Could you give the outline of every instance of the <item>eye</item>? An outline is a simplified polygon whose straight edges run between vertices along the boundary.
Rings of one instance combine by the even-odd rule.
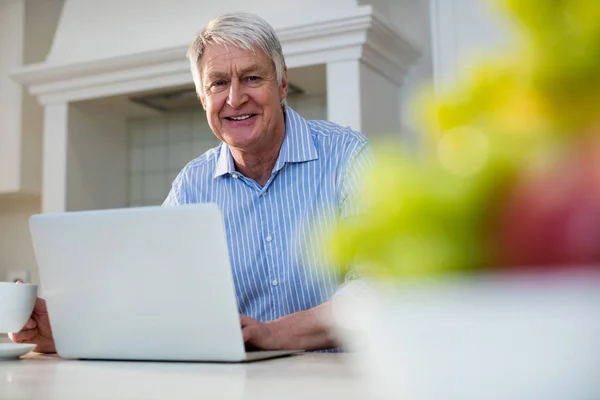
[[[259,81],[260,81],[261,78],[257,76],[249,76],[245,78],[246,81],[250,83],[255,83]]]
[[[224,80],[216,80],[211,83],[210,84],[207,89],[207,92],[212,93],[219,92],[226,88],[227,84],[228,83]]]

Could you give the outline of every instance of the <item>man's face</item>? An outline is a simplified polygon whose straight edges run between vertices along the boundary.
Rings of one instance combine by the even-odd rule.
[[[243,150],[260,149],[270,144],[275,136],[283,131],[284,125],[280,102],[285,97],[287,90],[287,79],[285,75],[280,88],[277,84],[275,69],[270,58],[262,50],[250,51],[229,46],[210,44],[205,48],[200,67],[204,92],[202,100],[210,127],[219,139],[233,147]]]

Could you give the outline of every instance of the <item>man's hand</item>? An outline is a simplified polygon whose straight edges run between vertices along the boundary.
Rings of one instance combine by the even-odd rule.
[[[240,315],[240,319],[244,341],[248,349],[274,350],[281,349],[281,344],[279,336],[278,338],[277,326],[272,322],[265,323],[243,315]]]
[[[29,343],[37,345],[34,351],[42,353],[55,353],[56,351],[45,300],[38,297],[36,300],[32,315],[22,330],[17,333],[10,333],[9,336],[12,341],[16,343]]]
[[[240,314],[240,319],[244,341],[247,347],[263,350],[315,350],[331,348],[337,345],[331,334],[331,326],[328,322],[331,304],[328,302],[309,310],[291,314],[270,322],[261,322]]]

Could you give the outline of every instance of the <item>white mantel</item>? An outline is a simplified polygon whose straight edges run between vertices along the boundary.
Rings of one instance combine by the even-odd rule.
[[[44,105],[85,100],[141,91],[191,84],[192,80],[185,54],[188,43],[182,43],[172,47],[131,52],[102,59],[86,59],[75,61],[65,57],[57,57],[57,50],[52,51],[45,63],[28,65],[13,74],[14,78],[29,87],[29,91]],[[360,60],[398,86],[419,54],[417,48],[397,32],[380,16],[376,14],[371,6],[360,6],[329,18],[311,22],[305,22],[276,29],[282,44],[288,68],[292,68],[352,60]]]
[[[60,26],[57,30],[52,48],[46,61],[51,64],[60,64],[99,60],[186,46],[192,37],[213,18],[225,12],[242,11],[258,14],[266,20],[277,30],[293,26],[310,24],[317,21],[327,21],[355,11],[358,3],[354,0],[277,0],[256,0],[250,1],[228,0],[211,1],[203,0],[181,0],[159,1],[135,0],[65,0]]]

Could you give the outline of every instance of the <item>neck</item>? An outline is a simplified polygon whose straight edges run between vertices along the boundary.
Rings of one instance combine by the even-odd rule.
[[[262,186],[264,186],[269,179],[278,157],[282,141],[283,143],[283,135],[281,135],[281,139],[277,146],[259,153],[241,151],[238,149],[230,148],[234,161],[237,172],[238,171],[247,177],[252,179]]]
[[[276,129],[273,135],[270,135],[268,143],[262,145],[252,149],[242,149],[229,147],[235,164],[236,170],[247,177],[252,179],[262,186],[266,184],[270,177],[276,162],[278,158],[285,134],[285,119],[282,114],[282,121]]]

